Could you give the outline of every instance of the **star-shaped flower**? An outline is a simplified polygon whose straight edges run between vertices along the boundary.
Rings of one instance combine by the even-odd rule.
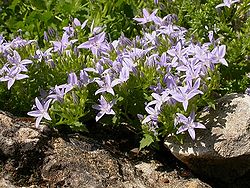
[[[32,62],[32,61],[27,59],[21,60],[21,56],[19,54],[15,49],[13,52],[13,56],[8,55],[7,57],[8,61],[12,66],[13,64],[13,68],[18,69],[19,72],[19,70],[22,71],[26,72],[29,70],[26,67],[27,64],[31,64]]]
[[[100,33],[90,38],[89,39],[89,40],[79,45],[78,48],[82,48],[89,49],[91,50],[93,55],[97,56],[101,54],[102,52],[106,52],[109,49],[105,41],[105,33],[103,32]]]
[[[35,102],[37,110],[31,111],[27,113],[30,116],[36,117],[36,121],[35,125],[38,129],[40,123],[43,117],[44,118],[48,120],[52,120],[47,111],[48,111],[49,106],[52,99],[49,99],[44,105],[42,104],[41,103],[37,97],[35,98]]]
[[[198,122],[194,122],[195,118],[195,113],[193,110],[190,114],[190,116],[188,118],[183,115],[184,114],[177,113],[177,116],[175,120],[175,124],[179,124],[180,123],[184,125],[180,126],[176,133],[177,134],[181,133],[185,131],[188,131],[189,134],[194,141],[195,137],[195,130],[193,129],[198,128],[203,129],[207,128],[202,124]]]
[[[115,95],[113,88],[114,86],[118,84],[118,82],[113,80],[112,82],[111,78],[109,74],[106,74],[104,77],[104,81],[100,80],[96,80],[97,83],[101,88],[96,91],[95,94],[96,96],[99,93],[107,92],[113,95]]]
[[[239,0],[223,0],[223,3],[220,4],[215,7],[217,8],[227,6],[229,8],[230,8],[232,4],[239,2]]]
[[[145,109],[149,115],[147,116],[146,117],[142,122],[142,124],[145,124],[149,122],[156,122],[158,121],[158,117],[160,113],[160,111],[157,107],[153,108],[149,106],[146,106]]]
[[[138,22],[141,22],[138,24],[143,24],[153,21],[154,17],[155,17],[156,13],[158,10],[157,9],[151,14],[145,9],[143,9],[143,18],[132,18]]]
[[[188,106],[188,101],[196,95],[199,94],[203,94],[203,92],[199,90],[198,91],[200,84],[200,79],[197,79],[193,87],[192,87],[190,83],[186,85],[183,87],[177,87],[177,89],[170,91],[170,94],[172,94],[172,98],[179,102],[181,102],[183,105],[184,110],[186,111]]]
[[[5,71],[7,74],[4,76],[0,78],[0,81],[8,81],[7,87],[8,89],[9,90],[17,79],[18,80],[24,79],[29,77],[29,76],[24,74],[20,74],[21,70],[20,72],[20,69],[15,69],[17,68],[13,67],[9,70],[6,66]]]
[[[107,102],[103,96],[101,95],[100,99],[99,100],[100,104],[98,105],[96,104],[91,107],[97,110],[99,110],[99,112],[96,117],[95,120],[96,118],[96,122],[100,120],[100,118],[104,116],[105,114],[114,115],[115,115],[115,113],[112,109],[113,104],[114,106],[115,101]]]

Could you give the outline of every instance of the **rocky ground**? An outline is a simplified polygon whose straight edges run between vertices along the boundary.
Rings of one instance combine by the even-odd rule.
[[[120,130],[121,135],[107,127],[102,128],[97,125],[93,125],[90,129],[88,136],[70,132],[64,133],[63,134],[55,130],[52,130],[45,126],[41,129],[35,129],[32,122],[27,119],[16,118],[1,111],[0,116],[0,157],[1,161],[0,178],[0,188],[39,187],[84,187],[88,188],[107,187],[120,188],[118,187],[131,188],[184,187],[196,188],[201,187],[211,187],[197,178],[180,162],[178,162],[166,149],[161,153],[151,150],[145,150],[139,153],[136,147],[138,143],[134,134],[127,130]]]

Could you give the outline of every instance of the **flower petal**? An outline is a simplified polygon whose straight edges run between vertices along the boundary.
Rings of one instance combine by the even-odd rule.
[[[41,112],[38,110],[34,111],[31,111],[27,113],[27,115],[35,117],[37,117],[41,116]]]
[[[191,128],[189,128],[188,130],[190,137],[191,135],[192,140],[195,140],[195,130]]]
[[[100,120],[101,116],[102,118],[105,113],[102,111],[100,111],[97,115],[95,119],[96,119],[96,122]]]
[[[181,128],[180,126],[176,133],[177,134],[181,133],[189,129],[188,128],[186,125],[182,125]]]
[[[42,119],[42,116],[39,116],[36,120],[35,124],[36,128],[38,128],[40,123]]]
[[[43,115],[44,118],[51,121],[52,119],[51,118],[47,112],[46,111]]]
[[[41,103],[37,97],[35,99],[36,106],[38,109],[38,111],[39,109],[41,113],[44,109]]]

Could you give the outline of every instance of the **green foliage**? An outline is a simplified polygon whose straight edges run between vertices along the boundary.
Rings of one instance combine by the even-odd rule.
[[[152,144],[154,141],[153,137],[149,134],[145,134],[145,137],[140,141],[140,145],[139,149],[141,150],[141,149],[146,147]]]
[[[199,41],[204,41],[208,35],[208,31],[214,31],[215,38],[220,37],[220,41],[227,46],[226,60],[230,63],[228,68],[222,67],[220,71],[221,73],[220,87],[218,91],[221,95],[234,92],[244,92],[248,85],[250,85],[250,79],[246,76],[250,71],[250,44],[249,35],[250,27],[250,15],[249,17],[250,4],[249,0],[234,4],[231,8],[225,7],[216,9],[215,6],[223,2],[219,0],[204,0],[200,1],[198,0],[188,1],[177,0],[173,1],[160,1],[159,7],[162,15],[171,14],[176,14],[178,18],[178,24],[188,29],[190,37],[192,37]]]
[[[51,28],[52,28],[56,31],[61,32],[62,27],[66,26],[73,18],[77,18],[82,21],[87,20],[94,21],[95,25],[104,26],[112,39],[118,38],[122,32],[129,36],[137,34],[139,28],[137,26],[132,20],[139,11],[140,13],[140,8],[152,5],[153,0],[146,2],[142,0],[138,1],[128,0],[120,0],[116,1],[110,0],[99,0],[97,1],[87,0],[15,0],[9,1],[1,1],[0,4],[1,9],[0,28],[0,33],[4,34],[9,39],[13,38],[13,34],[19,34],[18,31],[22,31],[23,38],[35,39],[39,41],[39,44],[43,44],[44,32]],[[7,36],[9,32],[11,35]]]
[[[63,102],[55,102],[52,106],[50,110],[52,119],[53,120],[52,124],[56,127],[60,126],[65,125],[69,126],[72,130],[77,131],[88,131],[83,123],[86,119],[80,122],[81,118],[87,115],[90,112],[86,109],[86,105],[88,98],[88,92],[87,88],[80,88],[82,89],[77,89],[69,94],[65,95],[64,98]]]

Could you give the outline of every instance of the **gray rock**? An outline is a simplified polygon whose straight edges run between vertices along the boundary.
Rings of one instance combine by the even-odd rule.
[[[239,177],[245,177],[249,184],[250,176],[246,178],[250,173],[250,100],[250,96],[242,94],[230,94],[218,100],[216,110],[211,110],[208,112],[204,112],[201,116],[201,120],[207,129],[201,130],[196,129],[197,140],[192,141],[187,134],[182,145],[170,137],[166,138],[165,145],[172,153],[175,156],[189,167],[194,172],[205,177],[220,181],[231,183],[240,180]]]
[[[32,151],[39,149],[38,145],[40,144],[42,145],[44,141],[44,136],[46,137],[43,133],[42,129],[38,130],[31,126],[27,126],[26,123],[24,123],[18,120],[18,118],[12,117],[2,112],[0,112],[0,155],[2,155],[6,157],[13,157],[21,153],[27,153],[28,151]]]

